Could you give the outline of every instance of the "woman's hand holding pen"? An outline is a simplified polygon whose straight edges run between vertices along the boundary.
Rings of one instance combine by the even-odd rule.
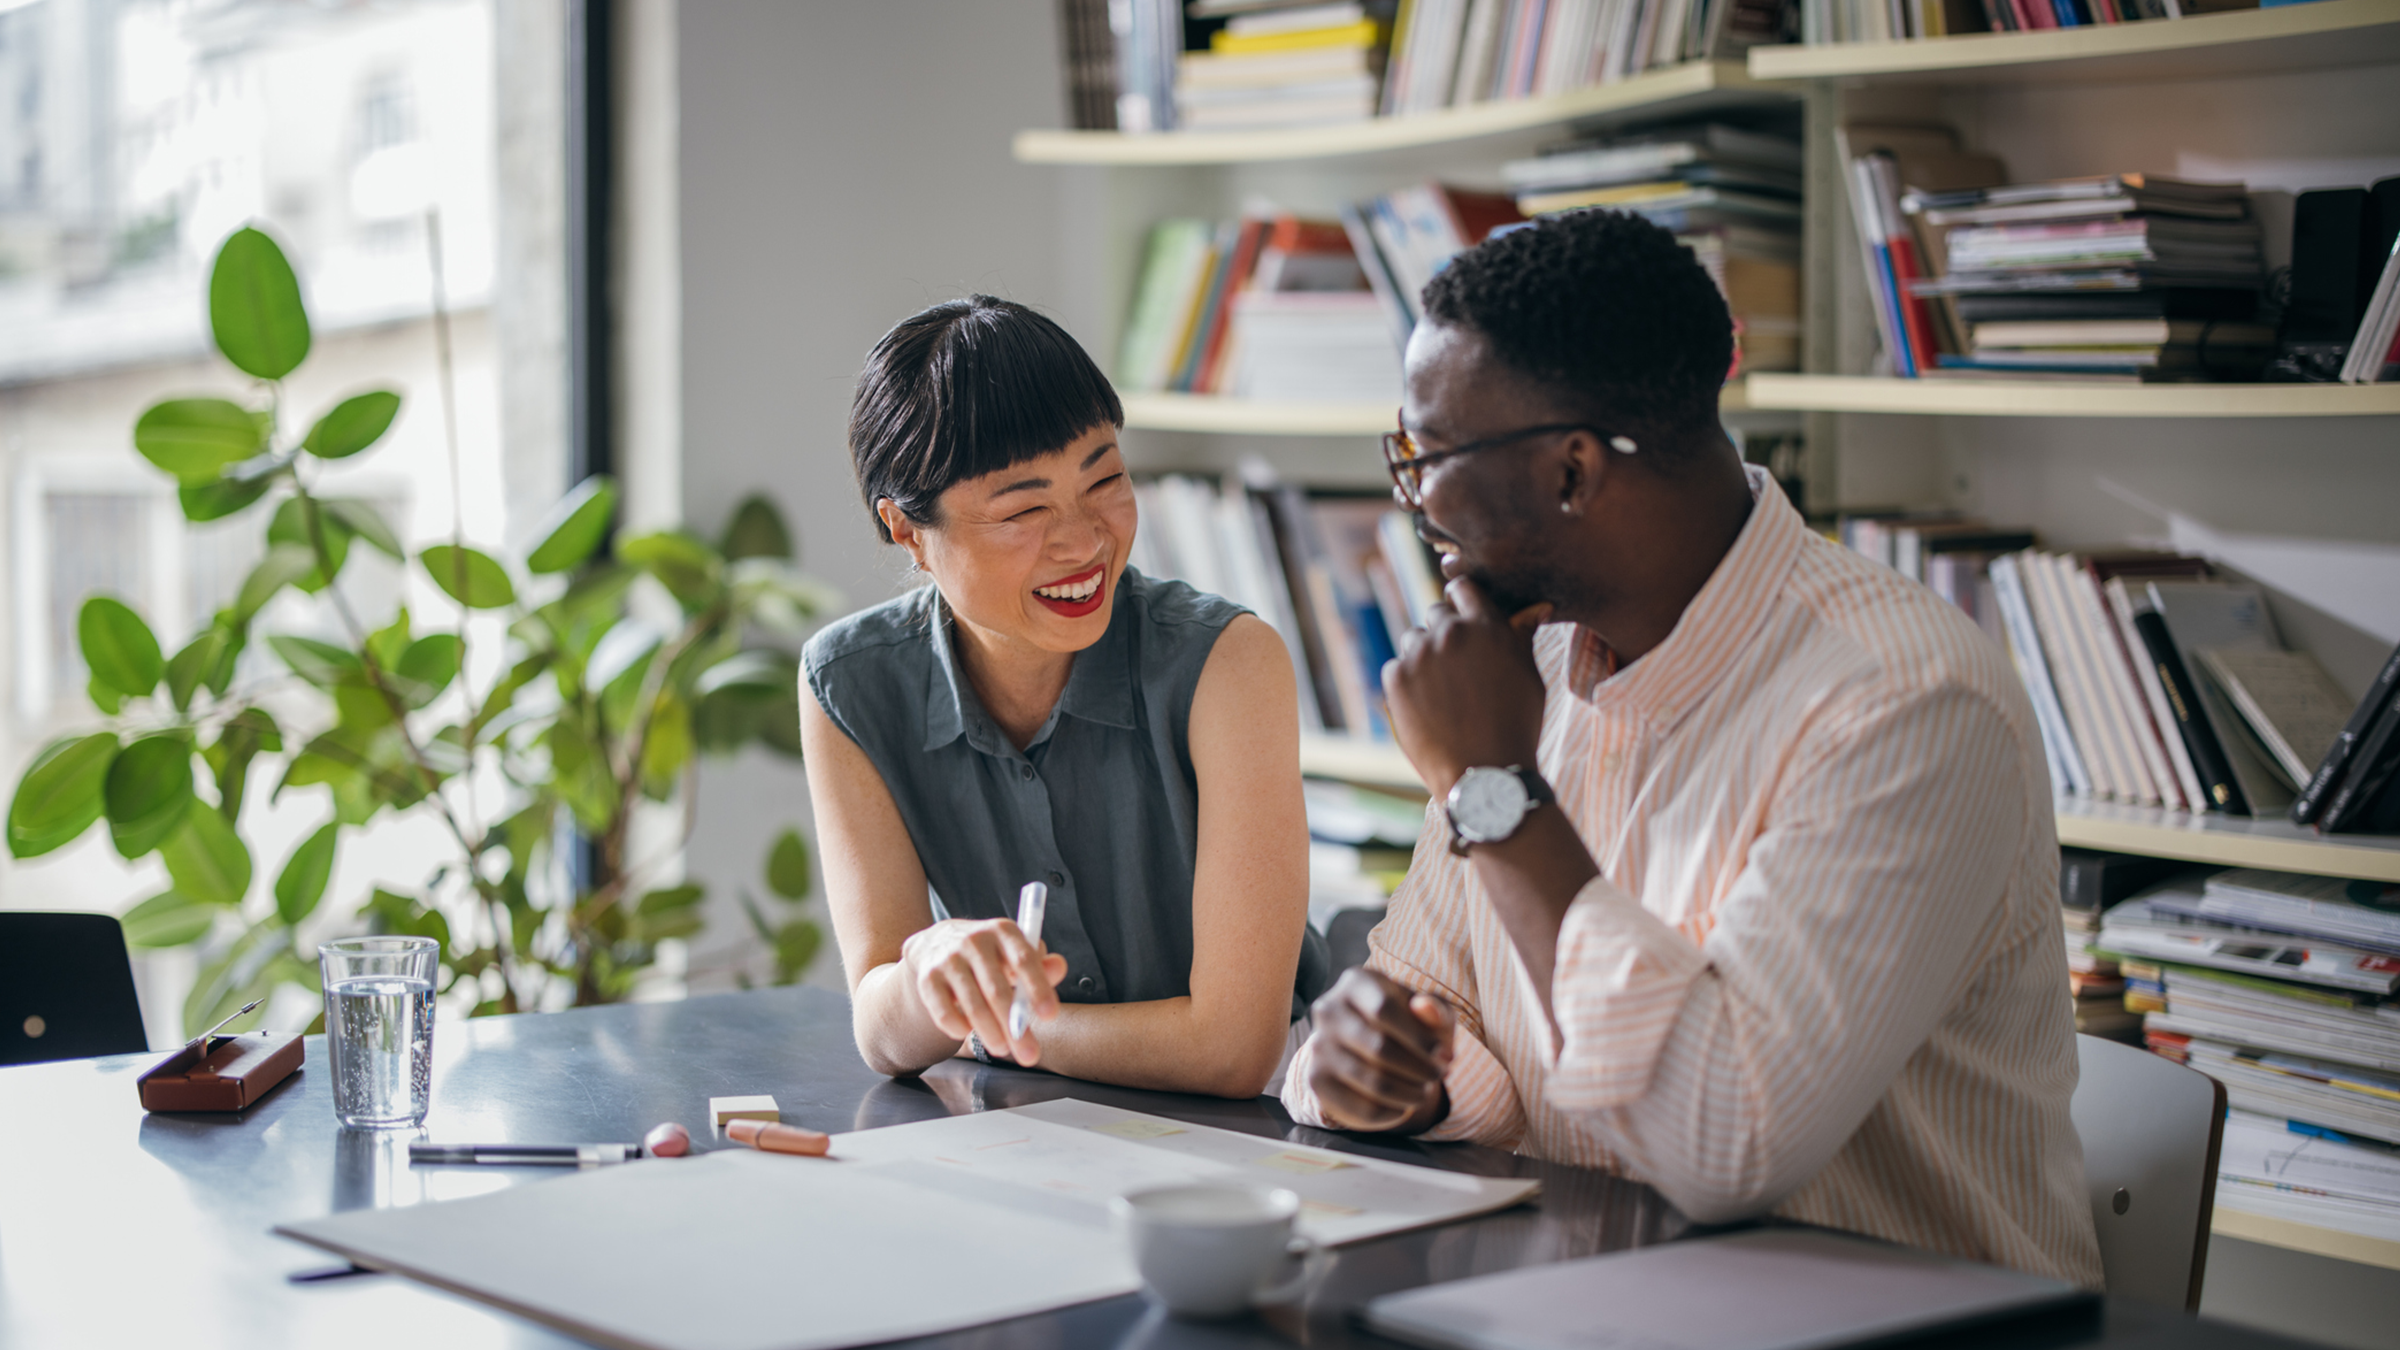
[[[930,1018],[943,1034],[963,1040],[972,1032],[993,1055],[1004,1054],[1023,1066],[1037,1063],[1041,1049],[1029,1026],[1021,1038],[1008,1035],[1009,1011],[1020,982],[1031,991],[1035,1021],[1049,1021],[1059,1010],[1054,988],[1067,974],[1066,958],[1045,952],[1027,938],[1014,921],[945,919],[911,935],[902,946],[901,966]]]

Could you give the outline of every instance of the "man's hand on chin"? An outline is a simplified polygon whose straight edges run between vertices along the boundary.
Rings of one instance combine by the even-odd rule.
[[[1536,605],[1512,617],[1498,612],[1477,582],[1461,576],[1447,584],[1445,601],[1428,610],[1426,627],[1401,636],[1399,655],[1383,668],[1383,681],[1393,735],[1437,800],[1446,794],[1466,768],[1480,766],[1535,765],[1546,693],[1533,653],[1532,633],[1550,614],[1549,604]]]
[[[1452,1059],[1457,1017],[1448,1004],[1363,968],[1350,968],[1315,1005],[1309,1084],[1328,1127],[1352,1131],[1417,1133],[1434,1126],[1447,1114],[1448,1098],[1442,1081]]]

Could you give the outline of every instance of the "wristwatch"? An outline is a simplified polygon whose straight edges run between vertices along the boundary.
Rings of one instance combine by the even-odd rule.
[[[1453,785],[1445,801],[1445,813],[1451,828],[1450,849],[1456,856],[1466,856],[1472,844],[1500,842],[1512,836],[1528,814],[1539,806],[1556,800],[1554,792],[1537,772],[1514,764],[1503,768],[1480,766],[1467,769]]]

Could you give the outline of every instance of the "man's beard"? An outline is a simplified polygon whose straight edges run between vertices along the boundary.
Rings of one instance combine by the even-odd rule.
[[[1479,567],[1470,567],[1464,574],[1485,593],[1495,611],[1505,620],[1528,608],[1554,599],[1545,570],[1519,567],[1501,574]]]

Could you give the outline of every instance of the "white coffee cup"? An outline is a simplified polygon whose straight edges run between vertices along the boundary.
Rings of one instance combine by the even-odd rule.
[[[1255,1189],[1226,1185],[1186,1185],[1137,1191],[1118,1198],[1112,1206],[1118,1228],[1130,1245],[1147,1292],[1173,1314],[1189,1317],[1226,1317],[1241,1313],[1255,1304],[1288,1301],[1305,1286],[1315,1242],[1293,1234],[1300,1198],[1288,1189]]]

